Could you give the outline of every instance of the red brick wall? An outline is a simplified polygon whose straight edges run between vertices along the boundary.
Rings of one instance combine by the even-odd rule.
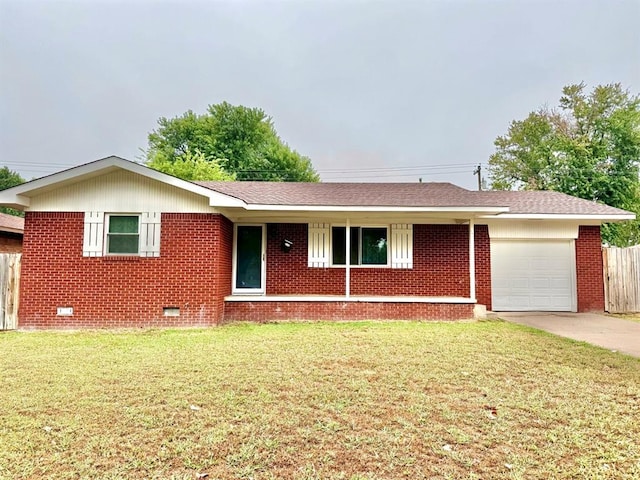
[[[577,297],[577,307],[579,312],[594,311],[604,311],[604,287],[600,226],[580,226],[578,238],[575,243],[576,255]]]
[[[469,266],[468,225],[414,225],[413,269],[369,268],[351,268],[351,295],[410,296],[469,296]],[[307,224],[270,224],[267,230],[267,294],[274,295],[312,294],[321,295],[343,295],[345,291],[345,268],[308,268],[307,263],[308,247]],[[475,251],[481,253],[480,263],[488,260],[488,236],[485,225],[486,244],[481,242]],[[281,251],[280,245],[285,238],[293,241],[293,248],[287,254]],[[491,268],[481,264],[477,267],[482,275]],[[483,229],[479,227],[479,233],[475,236],[482,238]],[[482,276],[483,282],[490,281],[490,273],[488,279]]]
[[[476,225],[474,238],[475,246],[475,263],[476,285],[476,296],[478,304],[485,305],[489,311],[492,307],[491,272],[490,243],[489,233],[487,225]]]
[[[21,281],[21,300],[19,314],[19,328],[126,327],[188,325],[211,325],[221,320],[224,307],[224,297],[231,291],[231,251],[232,225],[225,217],[211,214],[162,214],[161,256],[157,258],[119,257],[82,257],[83,213],[70,213],[28,212],[25,229]],[[56,317],[56,307],[74,307],[73,317]],[[180,307],[180,317],[163,317],[163,307]]]
[[[266,291],[268,295],[344,295],[345,289],[345,268],[308,268],[308,229],[307,224],[268,224],[267,229],[267,258]],[[284,239],[293,241],[293,245],[288,254],[282,251],[281,244]]]
[[[22,251],[23,236],[24,235],[10,232],[0,232],[0,253],[21,253]]]
[[[361,302],[227,302],[224,321],[252,321],[257,322],[303,320],[393,320],[453,320],[473,318],[473,304],[465,304],[393,303]]]

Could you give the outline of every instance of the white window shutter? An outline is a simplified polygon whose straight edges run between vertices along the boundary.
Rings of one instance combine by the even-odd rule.
[[[330,237],[330,225],[322,223],[310,223],[308,226],[308,267],[323,268],[329,267]]]
[[[413,268],[413,224],[391,224],[391,247],[392,251],[391,260],[391,264],[392,268],[403,269],[409,269]]]
[[[161,219],[161,212],[144,212],[141,214],[140,229],[140,256],[145,257],[160,257],[160,241]]]
[[[84,225],[83,250],[83,256],[88,257],[99,257],[103,255],[104,227],[104,212],[89,211],[85,212]]]

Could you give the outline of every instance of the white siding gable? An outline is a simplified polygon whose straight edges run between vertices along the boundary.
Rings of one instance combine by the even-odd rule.
[[[32,197],[28,211],[62,211],[66,212],[89,211],[116,212],[149,212],[154,211],[178,213],[209,213],[215,210],[209,206],[209,198],[127,171],[116,171],[51,190]]]

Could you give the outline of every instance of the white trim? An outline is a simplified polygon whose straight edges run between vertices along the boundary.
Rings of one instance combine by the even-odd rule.
[[[635,214],[601,214],[603,215],[594,214],[526,214],[504,213],[496,216],[490,215],[482,215],[478,218],[489,219],[508,219],[551,220],[581,220],[604,221],[616,221],[633,220],[636,218]]]
[[[476,288],[475,265],[475,237],[474,220],[470,218],[469,225],[469,262],[470,284],[470,298],[476,298]]]
[[[262,223],[234,223],[234,229],[232,255],[232,294],[242,296],[261,296],[265,294],[266,290],[266,224]],[[236,288],[237,278],[237,241],[238,237],[237,233],[238,227],[242,227],[246,226],[262,227],[261,250],[261,286],[258,288]]]
[[[246,204],[245,209],[249,211],[292,211],[315,212],[405,212],[410,213],[433,212],[455,212],[485,214],[497,214],[509,211],[509,207],[472,207],[474,206],[456,207],[445,206],[439,207],[435,206],[427,207],[395,206],[344,206],[322,205],[318,206],[302,205],[280,205],[258,204]]]
[[[278,295],[260,296],[230,295],[223,300],[230,302],[360,302],[383,303],[433,303],[456,304],[473,304],[477,302],[475,298],[455,297],[441,297],[385,296],[334,296],[330,295],[324,296],[317,296],[313,295],[307,296]]]
[[[347,217],[345,231],[345,297],[348,299],[350,296],[350,292],[351,256],[351,226],[350,221]],[[333,248],[334,244],[333,239],[333,225],[331,231],[332,232],[331,245],[331,263],[333,266]],[[358,249],[360,251],[360,245]]]
[[[104,216],[103,251],[103,256],[107,257],[114,256],[132,256],[130,257],[139,256],[137,257],[143,256],[142,254],[141,215],[140,213],[116,212],[104,213]],[[138,248],[136,253],[112,253],[108,252],[109,244],[108,238],[110,234],[109,231],[109,226],[111,217],[123,217],[121,216],[134,217],[138,217]]]

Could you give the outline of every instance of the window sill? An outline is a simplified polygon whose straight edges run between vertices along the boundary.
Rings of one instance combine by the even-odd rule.
[[[103,261],[108,262],[136,262],[140,261],[141,257],[138,255],[110,255],[106,256],[103,256]]]
[[[350,268],[353,269],[380,269],[391,268],[391,265],[387,264],[385,265],[351,265]],[[346,265],[332,265],[328,268],[337,268],[346,269]]]

